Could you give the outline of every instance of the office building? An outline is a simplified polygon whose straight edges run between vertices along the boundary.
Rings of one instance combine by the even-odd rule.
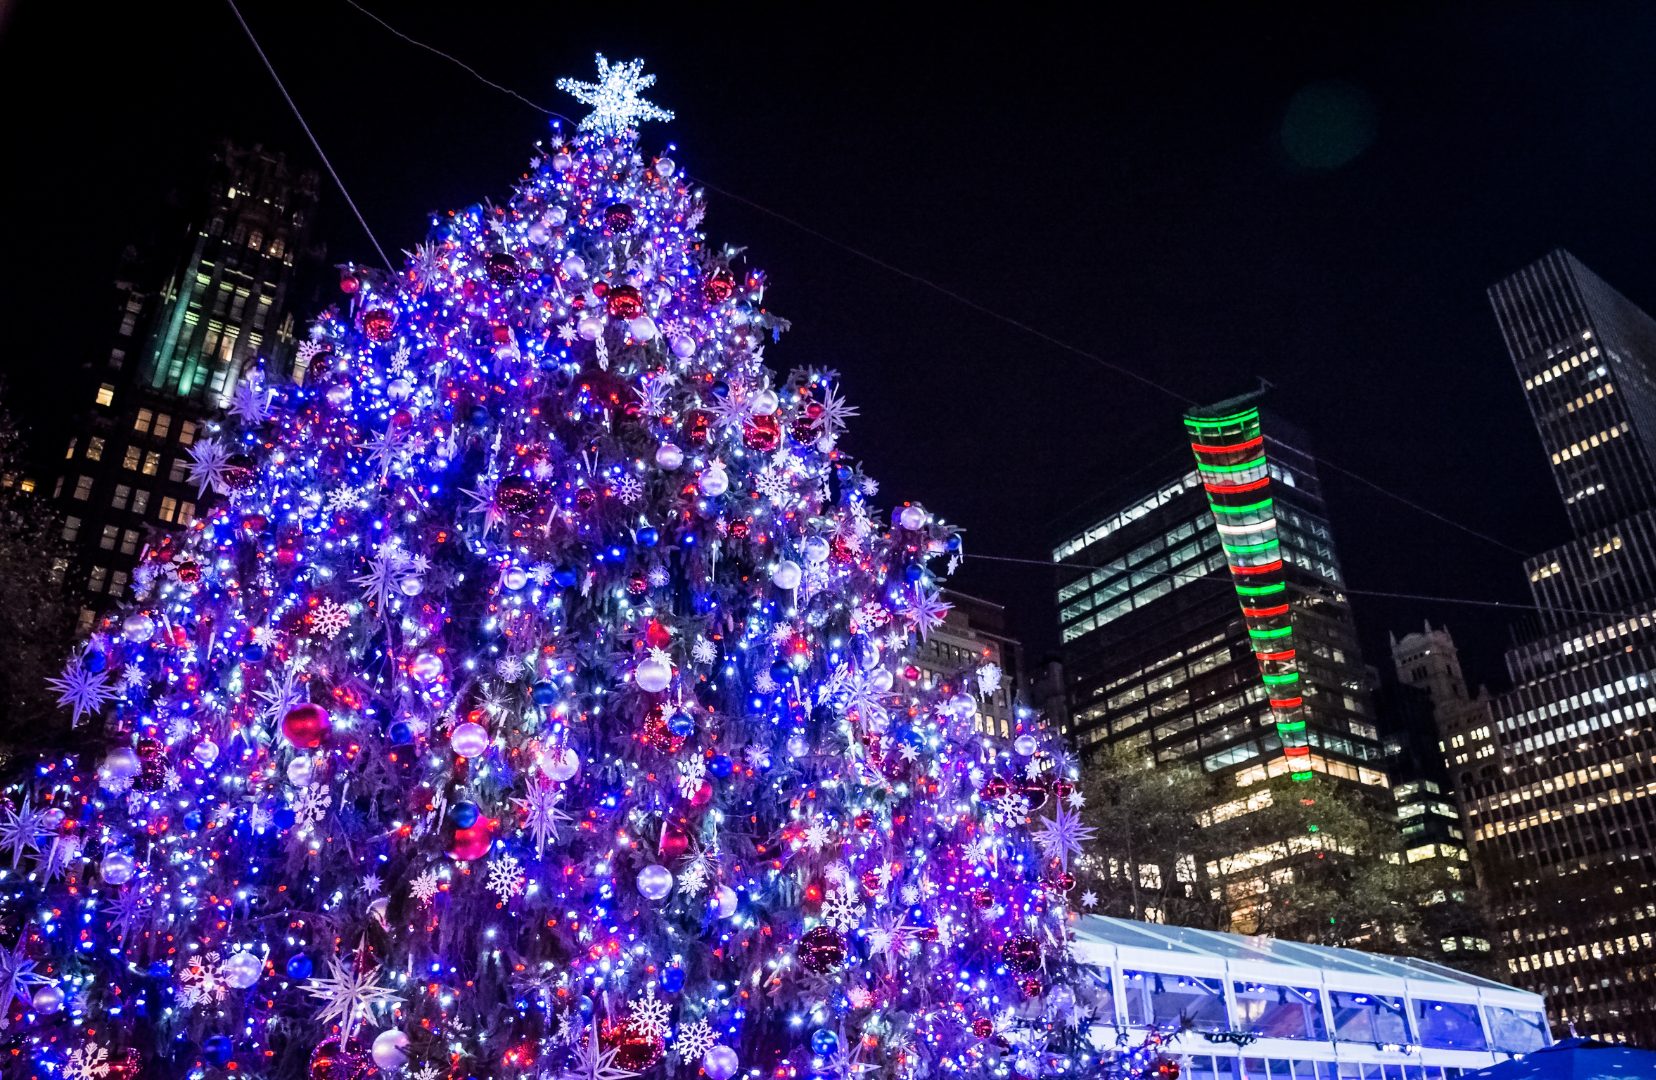
[[[1021,644],[1009,635],[1004,606],[954,590],[944,589],[943,600],[951,605],[941,625],[932,630],[915,655],[915,665],[925,672],[926,686],[952,682],[979,697],[978,726],[987,734],[1010,738],[1016,727],[1016,711],[1024,674]],[[1000,674],[998,680],[986,669],[991,667]]]
[[[1575,534],[1574,539],[1525,563],[1532,593],[1543,614],[1542,635],[1514,646],[1505,658],[1515,688],[1494,701],[1493,749],[1475,771],[1466,798],[1471,835],[1495,896],[1494,914],[1512,980],[1547,995],[1554,1020],[1583,1032],[1656,1044],[1656,621],[1656,528],[1656,323],[1565,252],[1555,252],[1490,288],[1490,299]]]
[[[110,348],[83,368],[83,378],[69,390],[84,402],[52,482],[73,554],[61,564],[69,588],[83,601],[83,625],[121,596],[152,529],[186,527],[195,515],[198,488],[186,481],[190,447],[207,422],[229,404],[241,380],[261,362],[271,379],[293,375],[295,304],[306,272],[321,261],[310,239],[317,196],[317,174],[293,168],[280,154],[225,145],[218,148],[208,189],[189,201],[181,231],[157,251],[123,266]]]
[[[1314,462],[1304,449],[1305,437],[1280,417],[1262,416],[1251,396],[1186,416],[1193,463],[1154,484],[1127,489],[1075,527],[1052,553],[1061,570],[1058,599],[1068,707],[1066,732],[1081,754],[1106,746],[1141,752],[1157,762],[1198,765],[1238,791],[1212,809],[1224,817],[1262,808],[1272,795],[1248,790],[1275,776],[1323,776],[1348,783],[1388,808],[1390,780],[1372,695],[1372,678],[1362,659]],[[1237,858],[1258,863],[1256,879],[1234,881],[1226,898],[1234,927],[1248,927],[1266,877],[1282,869],[1268,840]]]

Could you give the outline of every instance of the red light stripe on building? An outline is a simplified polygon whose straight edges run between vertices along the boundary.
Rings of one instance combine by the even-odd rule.
[[[1285,756],[1294,757],[1300,756],[1309,757],[1310,753],[1310,748],[1308,744],[1301,746],[1284,746],[1283,751]]]
[[[1284,562],[1279,558],[1269,563],[1256,566],[1247,566],[1233,565],[1231,568],[1234,573],[1245,575],[1257,575],[1281,571]]]
[[[1296,696],[1292,698],[1276,699],[1270,699],[1269,705],[1274,709],[1294,709],[1300,707],[1303,702],[1303,697]]]
[[[1208,492],[1216,494],[1238,494],[1256,491],[1264,488],[1271,482],[1268,475],[1255,481],[1242,483],[1204,482],[1204,487]]]
[[[1295,658],[1296,650],[1290,647],[1290,649],[1269,653],[1256,653],[1256,659],[1261,662],[1290,662]]]
[[[1207,445],[1196,443],[1191,444],[1193,450],[1202,453],[1215,454],[1234,453],[1260,447],[1264,441],[1262,435],[1241,443],[1218,445]]]
[[[1266,608],[1241,608],[1244,616],[1250,618],[1269,618],[1286,614],[1289,610],[1289,605],[1285,603],[1280,605]]]

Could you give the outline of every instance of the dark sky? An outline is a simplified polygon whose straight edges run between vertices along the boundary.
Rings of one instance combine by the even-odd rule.
[[[678,121],[645,129],[692,173],[1197,399],[1214,400],[1270,379],[1277,406],[1312,434],[1323,457],[1528,552],[1564,538],[1563,514],[1483,294],[1485,286],[1555,246],[1567,247],[1635,301],[1656,306],[1656,8],[1643,5],[1384,5],[1358,16],[1347,5],[1171,7],[1123,23],[1104,5],[1089,18],[955,7],[908,25],[877,9],[806,22],[782,9],[687,5],[682,21],[653,22],[639,5],[408,4],[363,0],[395,24],[553,109],[579,109],[552,87],[558,75],[590,76],[592,52],[645,57]],[[968,551],[1041,558],[1056,535],[1054,521],[1109,483],[1180,447],[1179,403],[717,195],[707,221],[713,238],[746,245],[774,282],[768,300],[795,325],[771,360],[838,367],[862,414],[846,446],[867,460],[887,499],[916,498],[968,528]],[[34,2],[0,23],[4,229],[4,361],[25,415],[49,423],[56,374],[103,347],[105,290],[120,248],[152,221],[158,200],[220,134],[315,157],[224,3],[86,6]],[[388,33],[340,0],[243,0],[244,11],[383,244],[395,251],[422,237],[424,212],[504,195],[545,127],[542,116]],[[1526,600],[1518,558],[1338,477],[1329,477],[1336,533],[1352,588]],[[1368,634],[1445,620],[1463,641],[1476,677],[1496,682],[1512,616],[1475,608],[1356,597]],[[1054,643],[1050,571],[976,565],[961,574],[961,587],[1006,602],[1036,652]],[[324,226],[335,261],[373,255],[331,188]]]

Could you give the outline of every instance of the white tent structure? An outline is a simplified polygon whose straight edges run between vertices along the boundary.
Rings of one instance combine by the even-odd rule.
[[[1076,927],[1076,956],[1107,995],[1114,1015],[1095,1016],[1092,1036],[1097,1043],[1136,1046],[1150,1030],[1186,1029],[1167,1049],[1181,1063],[1181,1080],[1447,1080],[1551,1043],[1541,996],[1423,960],[1088,915]]]

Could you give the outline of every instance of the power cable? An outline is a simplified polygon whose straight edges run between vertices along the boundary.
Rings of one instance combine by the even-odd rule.
[[[394,272],[395,268],[390,260],[307,122],[234,0],[226,0],[232,11],[313,147],[387,269]]]
[[[704,178],[686,173],[686,178],[707,189],[775,219],[818,240],[913,283],[918,284],[979,313],[1157,391],[1187,407],[1195,407],[1198,401],[1160,382],[1067,341],[1026,322],[974,300],[949,287],[836,238],[783,213],[714,184]],[[1359,483],[1445,525],[1504,550],[1526,557],[1528,552],[1442,514],[1311,452],[1300,450],[1305,456]],[[402,40],[455,64],[487,87],[506,94],[537,111],[575,125],[574,120],[482,75],[467,63],[445,51],[408,35],[354,0],[344,2]]]

